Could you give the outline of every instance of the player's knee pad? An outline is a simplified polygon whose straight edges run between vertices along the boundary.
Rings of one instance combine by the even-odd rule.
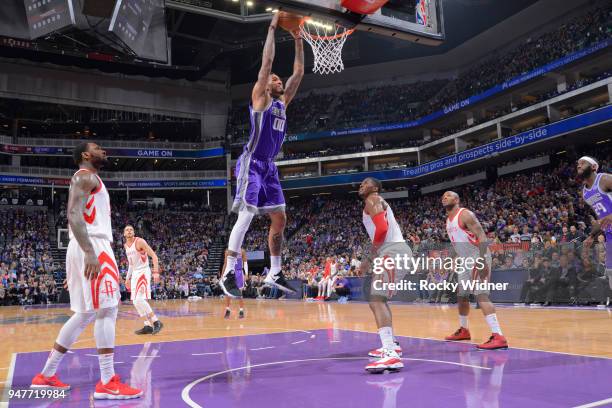
[[[86,312],[84,313],[74,313],[71,317],[63,326],[58,335],[56,343],[68,350],[77,339],[85,328],[96,318],[96,312]]]
[[[244,238],[252,220],[255,214],[243,208],[238,214],[238,218],[232,229],[231,233],[229,238],[228,249],[236,253],[240,253],[240,249],[241,249]]]
[[[97,312],[95,317],[94,336],[96,340],[97,349],[114,348],[115,340],[115,327],[118,309],[118,307],[114,307],[101,309]]]

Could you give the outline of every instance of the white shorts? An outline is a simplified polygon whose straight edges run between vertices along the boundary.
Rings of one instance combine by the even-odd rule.
[[[471,294],[475,296],[482,295],[489,295],[491,291],[478,289],[470,290],[469,286],[473,282],[489,282],[491,278],[492,257],[490,253],[486,253],[484,260],[488,270],[488,275],[484,278],[480,277],[476,267],[471,270],[455,270],[458,276],[458,282],[457,295],[460,297],[467,297]],[[480,259],[480,253],[475,253],[468,256],[466,256],[467,259]]]
[[[403,262],[404,256],[411,258],[413,255],[410,246],[404,242],[389,242],[382,245],[379,249],[379,253],[378,258],[384,261],[385,258],[390,258],[395,260],[396,256],[400,256],[401,264],[396,266],[393,261],[393,266],[390,270],[385,267],[383,262],[380,266],[380,273],[373,273],[371,281],[371,285],[368,296],[373,295],[383,297],[390,299],[396,294],[396,290],[391,290],[387,285],[391,283],[400,283],[410,271],[404,267]]]
[[[66,264],[67,280],[70,299],[71,310],[75,312],[90,312],[101,309],[117,306],[120,300],[119,273],[110,241],[101,238],[89,237],[102,270],[94,282],[89,280],[84,275],[85,266],[84,253],[75,239],[70,240],[66,256]]]
[[[142,299],[147,300],[151,299],[151,270],[148,266],[134,271],[132,273],[130,285],[131,293],[131,300],[137,300]]]

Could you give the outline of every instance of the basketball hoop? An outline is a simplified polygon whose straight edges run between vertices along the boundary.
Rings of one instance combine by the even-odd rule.
[[[309,43],[312,48],[314,56],[314,63],[313,72],[322,75],[338,73],[344,70],[344,66],[342,58],[342,50],[348,36],[354,32],[354,29],[350,29],[334,23],[327,24],[316,21],[309,18],[305,18],[300,25],[300,31],[303,38]]]

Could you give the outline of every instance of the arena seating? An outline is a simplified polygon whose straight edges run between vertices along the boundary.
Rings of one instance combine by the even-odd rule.
[[[523,73],[527,72],[566,55],[587,47],[610,37],[612,32],[609,28],[612,17],[605,8],[585,10],[584,14],[534,38],[530,38],[465,70],[452,80],[437,80],[408,84],[398,84],[358,89],[347,90],[334,98],[324,94],[302,96],[295,100],[288,112],[290,132],[297,133],[318,130],[314,117],[327,115],[329,106],[337,107],[324,123],[327,130],[412,120],[442,109]],[[236,142],[248,135],[248,115],[245,104],[232,107],[228,122],[228,132]],[[559,94],[555,89],[519,103],[502,110],[491,112],[474,124],[495,118]],[[566,92],[608,76],[609,73],[571,80]],[[440,138],[467,127],[467,123],[459,128],[438,129],[432,137]],[[285,158],[299,158],[299,154],[291,153]]]

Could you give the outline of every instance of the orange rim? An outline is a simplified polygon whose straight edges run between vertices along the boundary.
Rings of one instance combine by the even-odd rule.
[[[303,29],[303,28],[307,22],[310,18],[309,17],[305,17],[302,21],[300,25],[300,27],[301,27],[303,31],[307,31],[311,38],[318,40],[329,41],[336,39],[342,38],[350,35],[356,30],[354,29],[346,29],[347,28],[339,25],[336,26],[344,28],[346,30],[345,31],[336,35],[330,36],[320,36],[311,34],[309,31]]]

